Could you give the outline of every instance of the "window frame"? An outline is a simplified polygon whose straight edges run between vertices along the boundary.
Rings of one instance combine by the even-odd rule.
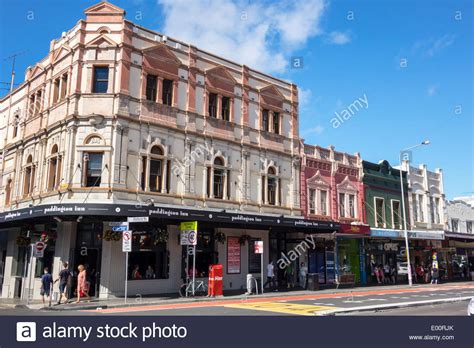
[[[382,197],[380,197],[374,196],[374,223],[377,228],[386,228],[386,220],[385,203],[385,199]],[[379,226],[377,216],[378,218],[377,209],[377,202],[378,200],[382,202],[382,226]]]
[[[93,67],[92,88],[91,90],[93,94],[104,94],[108,93],[109,89],[109,81],[110,67],[107,65],[96,65],[94,66]],[[107,78],[105,79],[98,79],[97,74],[97,70],[101,70],[101,69],[105,70],[107,73]],[[97,83],[104,83],[105,81],[106,85],[105,92],[101,90],[99,91],[97,87],[98,87]]]

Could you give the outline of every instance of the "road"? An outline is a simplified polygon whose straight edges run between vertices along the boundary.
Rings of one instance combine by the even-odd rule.
[[[421,287],[392,289],[383,287],[348,290],[336,293],[329,293],[315,292],[310,294],[292,295],[281,293],[276,293],[270,297],[252,297],[193,302],[167,303],[152,305],[138,305],[130,307],[113,308],[94,310],[33,311],[28,309],[2,309],[2,315],[129,315],[172,316],[201,316],[205,315],[214,316],[248,316],[325,315],[334,311],[342,311],[360,309],[355,313],[337,313],[337,315],[466,315],[467,302],[466,298],[474,297],[474,284],[454,285],[444,286],[425,286]],[[380,307],[392,306],[402,304],[411,306],[410,308],[388,309],[380,311]],[[456,303],[444,305],[440,304],[447,299],[457,299]]]

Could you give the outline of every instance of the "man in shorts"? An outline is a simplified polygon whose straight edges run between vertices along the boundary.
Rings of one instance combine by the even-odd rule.
[[[42,298],[43,306],[45,303],[45,296],[49,298],[50,298],[51,294],[51,290],[53,281],[53,279],[49,271],[48,267],[44,267],[44,273],[41,278],[41,287],[40,294]]]
[[[56,278],[55,283],[59,281],[59,289],[60,293],[59,298],[57,304],[61,304],[61,301],[63,297],[65,298],[65,302],[67,305],[68,299],[68,284],[70,280],[71,274],[71,272],[68,267],[68,262],[63,262],[63,269],[59,272],[59,276],[57,280]]]

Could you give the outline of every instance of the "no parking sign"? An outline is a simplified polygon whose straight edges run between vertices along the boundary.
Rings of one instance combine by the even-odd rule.
[[[180,225],[180,244],[183,245],[196,245],[197,243],[197,221],[194,221],[190,222],[182,222]]]
[[[122,251],[125,252],[131,252],[132,246],[132,231],[123,231],[122,242]]]

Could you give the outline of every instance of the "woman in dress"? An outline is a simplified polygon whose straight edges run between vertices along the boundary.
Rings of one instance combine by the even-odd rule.
[[[79,274],[78,272],[77,289],[77,299],[76,303],[79,303],[81,297],[87,297],[88,301],[91,299],[88,293],[89,291],[89,283],[87,280],[87,273],[84,266],[79,264],[78,268]]]

